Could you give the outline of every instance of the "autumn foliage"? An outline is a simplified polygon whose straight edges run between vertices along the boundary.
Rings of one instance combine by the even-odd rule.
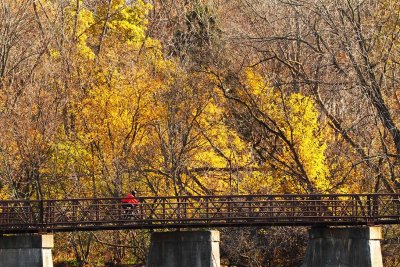
[[[55,0],[0,0],[0,189],[0,199],[41,199],[87,197],[118,197],[134,188],[141,196],[237,194],[398,192],[400,188],[399,71],[399,4],[395,1],[294,1],[235,1]],[[89,251],[85,257],[85,247],[94,246],[98,236],[71,237],[75,257],[81,265],[90,262]],[[126,256],[117,248],[112,255],[117,262]],[[138,251],[130,258],[143,262],[144,251]],[[121,236],[106,237],[120,243]]]

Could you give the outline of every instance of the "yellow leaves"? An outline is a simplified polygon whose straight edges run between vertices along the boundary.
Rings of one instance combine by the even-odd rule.
[[[67,18],[67,36],[72,46],[71,65],[75,67],[71,77],[82,90],[76,89],[72,91],[69,101],[69,113],[73,119],[73,133],[60,134],[60,141],[55,147],[58,164],[65,165],[66,172],[74,173],[78,169],[90,171],[99,186],[99,176],[109,181],[116,179],[127,166],[131,166],[138,150],[154,141],[151,135],[147,134],[149,126],[156,118],[162,114],[162,109],[154,100],[157,91],[169,86],[172,79],[170,72],[174,72],[175,66],[173,62],[164,60],[159,42],[146,37],[147,15],[152,6],[141,0],[129,2],[122,0],[92,2],[89,6],[86,1],[72,1],[66,10]],[[83,176],[85,171],[79,171]]]
[[[239,91],[240,96],[244,99],[249,99],[250,103],[256,104],[259,110],[268,114],[274,114],[274,118],[276,118],[278,122],[285,120],[284,114],[281,109],[282,99],[281,94],[270,85],[268,83],[262,76],[260,73],[248,68],[244,70],[244,74],[242,78],[246,87],[246,91]]]
[[[50,51],[50,57],[54,59],[58,59],[60,57],[60,53],[57,49],[51,48]]]
[[[73,0],[68,9],[68,33],[77,52],[73,64],[78,70],[73,78],[83,91],[72,95],[69,112],[74,117],[73,134],[60,136],[61,143],[55,145],[60,165],[64,164],[71,173],[79,169],[80,175],[93,175],[95,180],[101,178],[125,185],[124,178],[132,168],[144,168],[152,170],[145,177],[167,192],[181,180],[185,185],[191,185],[191,190],[200,189],[199,183],[217,192],[228,192],[232,183],[232,176],[236,176],[237,188],[242,192],[279,192],[283,190],[295,191],[296,183],[290,183],[290,175],[281,168],[266,168],[269,162],[256,164],[249,144],[238,130],[241,125],[237,125],[224,97],[211,91],[208,77],[183,71],[175,60],[165,60],[159,41],[146,37],[147,16],[151,6],[142,0],[133,1],[131,5],[122,0],[98,2],[89,10],[82,0],[77,7]],[[297,153],[308,177],[318,190],[324,190],[330,186],[327,180],[329,173],[325,163],[325,146],[318,124],[318,113],[312,100],[300,94],[285,95],[281,90],[274,88],[258,72],[247,69],[241,78],[247,90],[238,95],[259,108],[258,112],[275,122],[274,127],[285,136],[290,144],[282,142],[277,160],[295,166],[291,145]],[[264,170],[231,173],[237,167],[253,167]],[[197,169],[205,169],[205,173],[189,173]],[[146,187],[146,183],[139,179],[137,186]],[[55,50],[51,57],[58,57]],[[193,180],[194,174],[199,181]],[[106,182],[101,186],[110,186]]]
[[[329,173],[329,169],[326,163],[325,155],[326,145],[324,141],[324,134],[320,131],[318,118],[319,114],[312,99],[299,93],[293,93],[286,96],[283,92],[273,88],[263,79],[261,75],[251,70],[246,70],[244,78],[244,84],[246,85],[249,102],[253,103],[265,117],[264,119],[269,123],[273,122],[272,127],[284,137],[287,141],[283,140],[282,145],[282,153],[277,155],[279,161],[289,166],[297,166],[301,164],[308,178],[315,188],[319,191],[324,191],[330,188],[332,184],[328,181]],[[284,172],[280,174],[276,173],[276,176],[285,176]],[[286,184],[285,191],[291,191],[289,187]],[[296,162],[296,157],[298,157],[299,162]]]
[[[88,10],[79,8],[79,7],[72,5],[69,10],[71,21],[70,30],[76,34],[72,37],[78,41],[76,46],[78,54],[83,58],[89,60],[93,60],[95,56],[91,48],[88,46],[89,30],[95,22],[94,20],[93,13]]]
[[[9,200],[10,198],[10,192],[11,192],[8,185],[2,185],[0,188],[0,200]],[[1,209],[0,211],[1,213]]]
[[[239,177],[240,181],[239,186],[239,192],[245,192],[249,194],[278,194],[282,193],[281,189],[282,189],[278,179],[272,174],[267,172],[262,172],[254,170],[253,171],[241,172]]]
[[[108,25],[111,30],[115,30],[117,34],[131,44],[135,44],[137,42],[143,42],[145,38],[146,25],[148,24],[147,16],[149,11],[152,7],[150,4],[140,0],[135,2],[131,5],[125,5],[125,1],[120,0],[112,1],[111,9],[111,13],[115,14],[108,24]]]
[[[245,70],[245,74],[246,84],[253,95],[253,96],[257,96],[264,95],[268,92],[266,91],[271,89],[268,86],[267,88],[264,78],[258,73],[248,68],[248,69]]]
[[[74,42],[78,57],[84,60],[92,60],[99,56],[100,48],[105,46],[111,49],[123,49],[124,45],[126,49],[134,48],[138,50],[146,39],[146,26],[148,23],[147,16],[149,11],[153,6],[141,0],[134,1],[133,3],[129,4],[122,0],[112,0],[110,3],[106,2],[100,2],[95,5],[91,5],[91,10],[86,3],[82,1],[71,1],[69,6],[66,8],[67,20],[67,31],[68,37]]]
[[[325,157],[324,153],[326,148],[323,137],[319,132],[318,121],[318,114],[313,100],[300,94],[296,93],[291,95],[288,100],[287,109],[288,124],[284,129],[286,135],[291,137],[291,141],[295,144],[303,164],[309,177],[321,191],[329,188],[329,182],[325,181],[329,173],[328,167],[325,163]]]
[[[222,106],[219,106],[215,103],[217,99],[210,99],[199,122],[203,131],[205,145],[206,149],[202,152],[196,154],[197,161],[201,166],[208,165],[214,168],[220,168],[227,167],[230,162],[236,165],[244,165],[248,161],[249,151],[247,150],[247,146],[243,140],[241,140],[236,131],[229,128],[224,120],[225,113]]]
[[[75,140],[69,140],[68,137],[61,133],[58,141],[53,144],[53,149],[52,162],[57,166],[62,166],[65,168],[55,169],[61,175],[66,175],[74,173],[78,173],[81,175],[88,172],[87,164],[91,163],[90,156],[90,151],[85,144],[88,140],[85,140],[86,137],[79,134]]]
[[[93,24],[95,23],[93,13],[90,11],[82,7],[82,0],[78,1],[71,1],[69,6],[65,9],[67,22],[66,27],[67,38],[69,38],[75,42],[76,42],[76,52],[82,59],[90,60],[94,59],[94,53],[88,45],[89,31]]]
[[[131,131],[133,127],[140,127],[140,123],[146,123],[141,119],[143,115],[149,114],[147,99],[149,91],[145,92],[139,83],[132,86],[128,84],[124,84],[122,78],[119,83],[115,81],[111,81],[112,87],[101,86],[90,91],[88,97],[81,102],[80,107],[80,114],[86,127],[89,131],[91,138],[95,136],[103,142],[105,137],[110,136],[105,139],[113,139],[109,141],[119,144],[123,143],[123,138]]]

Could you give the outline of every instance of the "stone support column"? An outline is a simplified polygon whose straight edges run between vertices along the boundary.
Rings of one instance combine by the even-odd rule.
[[[383,267],[380,241],[382,238],[381,227],[349,227],[345,228],[334,227],[330,228],[313,228],[309,230],[309,239],[305,258],[302,267]]]
[[[53,267],[52,254],[52,249],[54,245],[53,235],[16,235],[14,236],[0,236],[0,266],[11,267]]]
[[[151,244],[148,258],[147,267],[220,267],[220,259],[219,246],[220,236],[218,231],[211,230],[213,231],[193,231],[171,232],[154,232],[151,237]]]

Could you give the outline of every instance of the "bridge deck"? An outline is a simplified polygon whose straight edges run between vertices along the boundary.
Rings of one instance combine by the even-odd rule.
[[[247,226],[271,226],[275,225],[290,226],[346,225],[400,224],[400,194],[344,194],[340,195],[249,195],[227,196],[193,196],[171,197],[149,197],[139,198],[141,203],[137,207],[134,212],[127,212],[123,209],[119,198],[76,199],[55,200],[30,200],[0,201],[0,233],[56,232],[67,231],[82,231],[124,229],[182,228]]]

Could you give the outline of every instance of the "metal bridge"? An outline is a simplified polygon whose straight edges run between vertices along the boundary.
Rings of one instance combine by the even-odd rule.
[[[400,194],[326,194],[322,195],[245,195],[209,196],[151,197],[138,198],[140,202],[132,213],[124,211],[120,198],[69,199],[51,200],[20,200],[0,201],[0,234],[21,233],[38,233],[72,231],[82,231],[128,229],[183,228],[258,226],[305,226],[328,225],[359,225],[400,224]]]

